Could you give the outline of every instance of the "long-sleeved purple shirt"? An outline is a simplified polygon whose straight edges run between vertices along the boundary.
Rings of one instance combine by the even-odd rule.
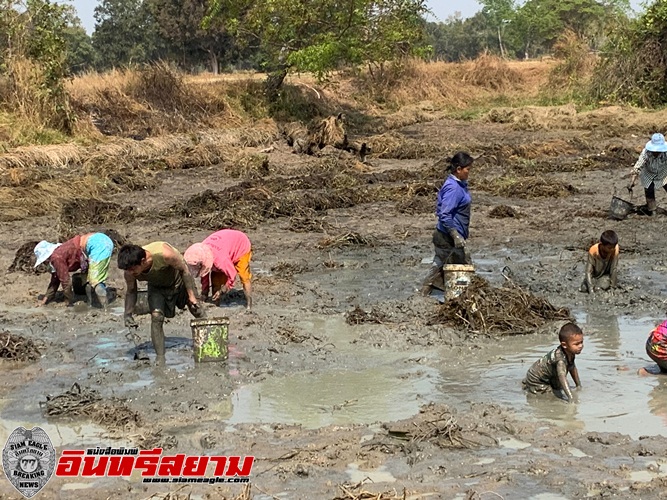
[[[466,240],[469,235],[470,209],[472,200],[468,188],[467,182],[459,180],[454,175],[450,174],[445,181],[438,194],[436,206],[436,214],[438,218],[437,229],[445,233],[449,233],[450,229],[456,229],[459,234]]]

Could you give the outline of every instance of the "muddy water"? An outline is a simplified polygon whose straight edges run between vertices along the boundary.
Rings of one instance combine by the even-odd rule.
[[[552,338],[531,336],[506,339],[499,343],[498,352],[494,359],[481,359],[455,371],[443,368],[440,390],[458,403],[468,401],[500,403],[527,417],[549,421],[569,429],[606,432],[620,432],[636,438],[643,435],[661,435],[667,431],[667,377],[638,377],[637,369],[651,364],[644,351],[644,344],[650,331],[659,320],[649,318],[638,320],[610,316],[579,314],[576,318],[586,334],[584,349],[577,362],[583,389],[574,393],[577,404],[568,404],[550,395],[528,395],[523,392],[520,383],[530,365],[558,343],[555,330]]]
[[[358,338],[361,327],[348,326],[342,316],[308,318],[301,323],[301,327],[325,336],[325,341],[335,345],[337,356],[350,357],[349,367],[344,364],[324,372],[318,367],[282,378],[271,377],[260,383],[243,386],[232,393],[233,413],[229,423],[240,423],[275,422],[300,424],[307,428],[316,428],[332,424],[369,423],[402,419],[416,414],[421,405],[437,397],[436,385],[440,377],[435,369],[416,365],[409,360],[429,355],[427,352],[397,352],[390,350],[366,348],[361,353],[354,341]],[[363,356],[363,363],[352,358]]]

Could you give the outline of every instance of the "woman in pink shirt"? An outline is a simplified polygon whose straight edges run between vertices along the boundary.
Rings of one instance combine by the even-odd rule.
[[[237,274],[240,277],[247,303],[247,310],[251,310],[252,305],[250,261],[252,256],[251,242],[245,233],[230,229],[225,229],[213,233],[201,243],[194,244],[187,249],[184,256],[193,276],[201,278],[202,290],[202,297],[206,299],[212,284],[213,292],[212,300],[219,306],[221,296],[233,288]]]

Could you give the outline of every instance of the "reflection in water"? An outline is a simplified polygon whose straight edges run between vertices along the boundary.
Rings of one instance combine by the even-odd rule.
[[[521,381],[532,362],[540,357],[558,344],[557,332],[550,338],[530,336],[505,339],[499,347],[499,358],[490,360],[484,359],[456,371],[444,366],[442,392],[460,402],[470,401],[493,402],[507,405],[521,414],[548,421],[567,428],[597,431],[619,432],[633,436],[663,434],[667,429],[667,377],[662,381],[657,377],[637,377],[637,369],[647,364],[644,347],[647,335],[657,322],[653,319],[636,320],[588,315],[581,315],[577,318],[585,333],[585,348],[576,361],[582,382],[583,389],[573,391],[576,403],[568,404],[551,395],[527,396],[521,388]]]

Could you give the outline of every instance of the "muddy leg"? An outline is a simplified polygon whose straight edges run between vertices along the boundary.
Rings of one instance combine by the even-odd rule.
[[[652,184],[647,188],[645,188],[645,196],[647,203],[647,208],[650,215],[654,215],[656,208],[657,210],[657,205],[655,197],[655,188],[654,183],[650,183]]]
[[[85,288],[87,298],[89,306],[92,307],[93,305],[93,289],[89,283],[86,283]]]
[[[104,283],[98,283],[94,289],[95,293],[100,304],[106,312],[108,308],[108,302],[107,289]]]
[[[166,349],[165,346],[165,340],[163,328],[165,316],[161,310],[153,310],[151,313],[151,339],[157,355],[157,363],[164,362]]]
[[[432,286],[435,279],[439,277],[442,272],[442,267],[434,263],[430,269],[428,275],[424,280],[422,285],[421,292],[423,296],[427,296],[431,293],[433,286]]]

